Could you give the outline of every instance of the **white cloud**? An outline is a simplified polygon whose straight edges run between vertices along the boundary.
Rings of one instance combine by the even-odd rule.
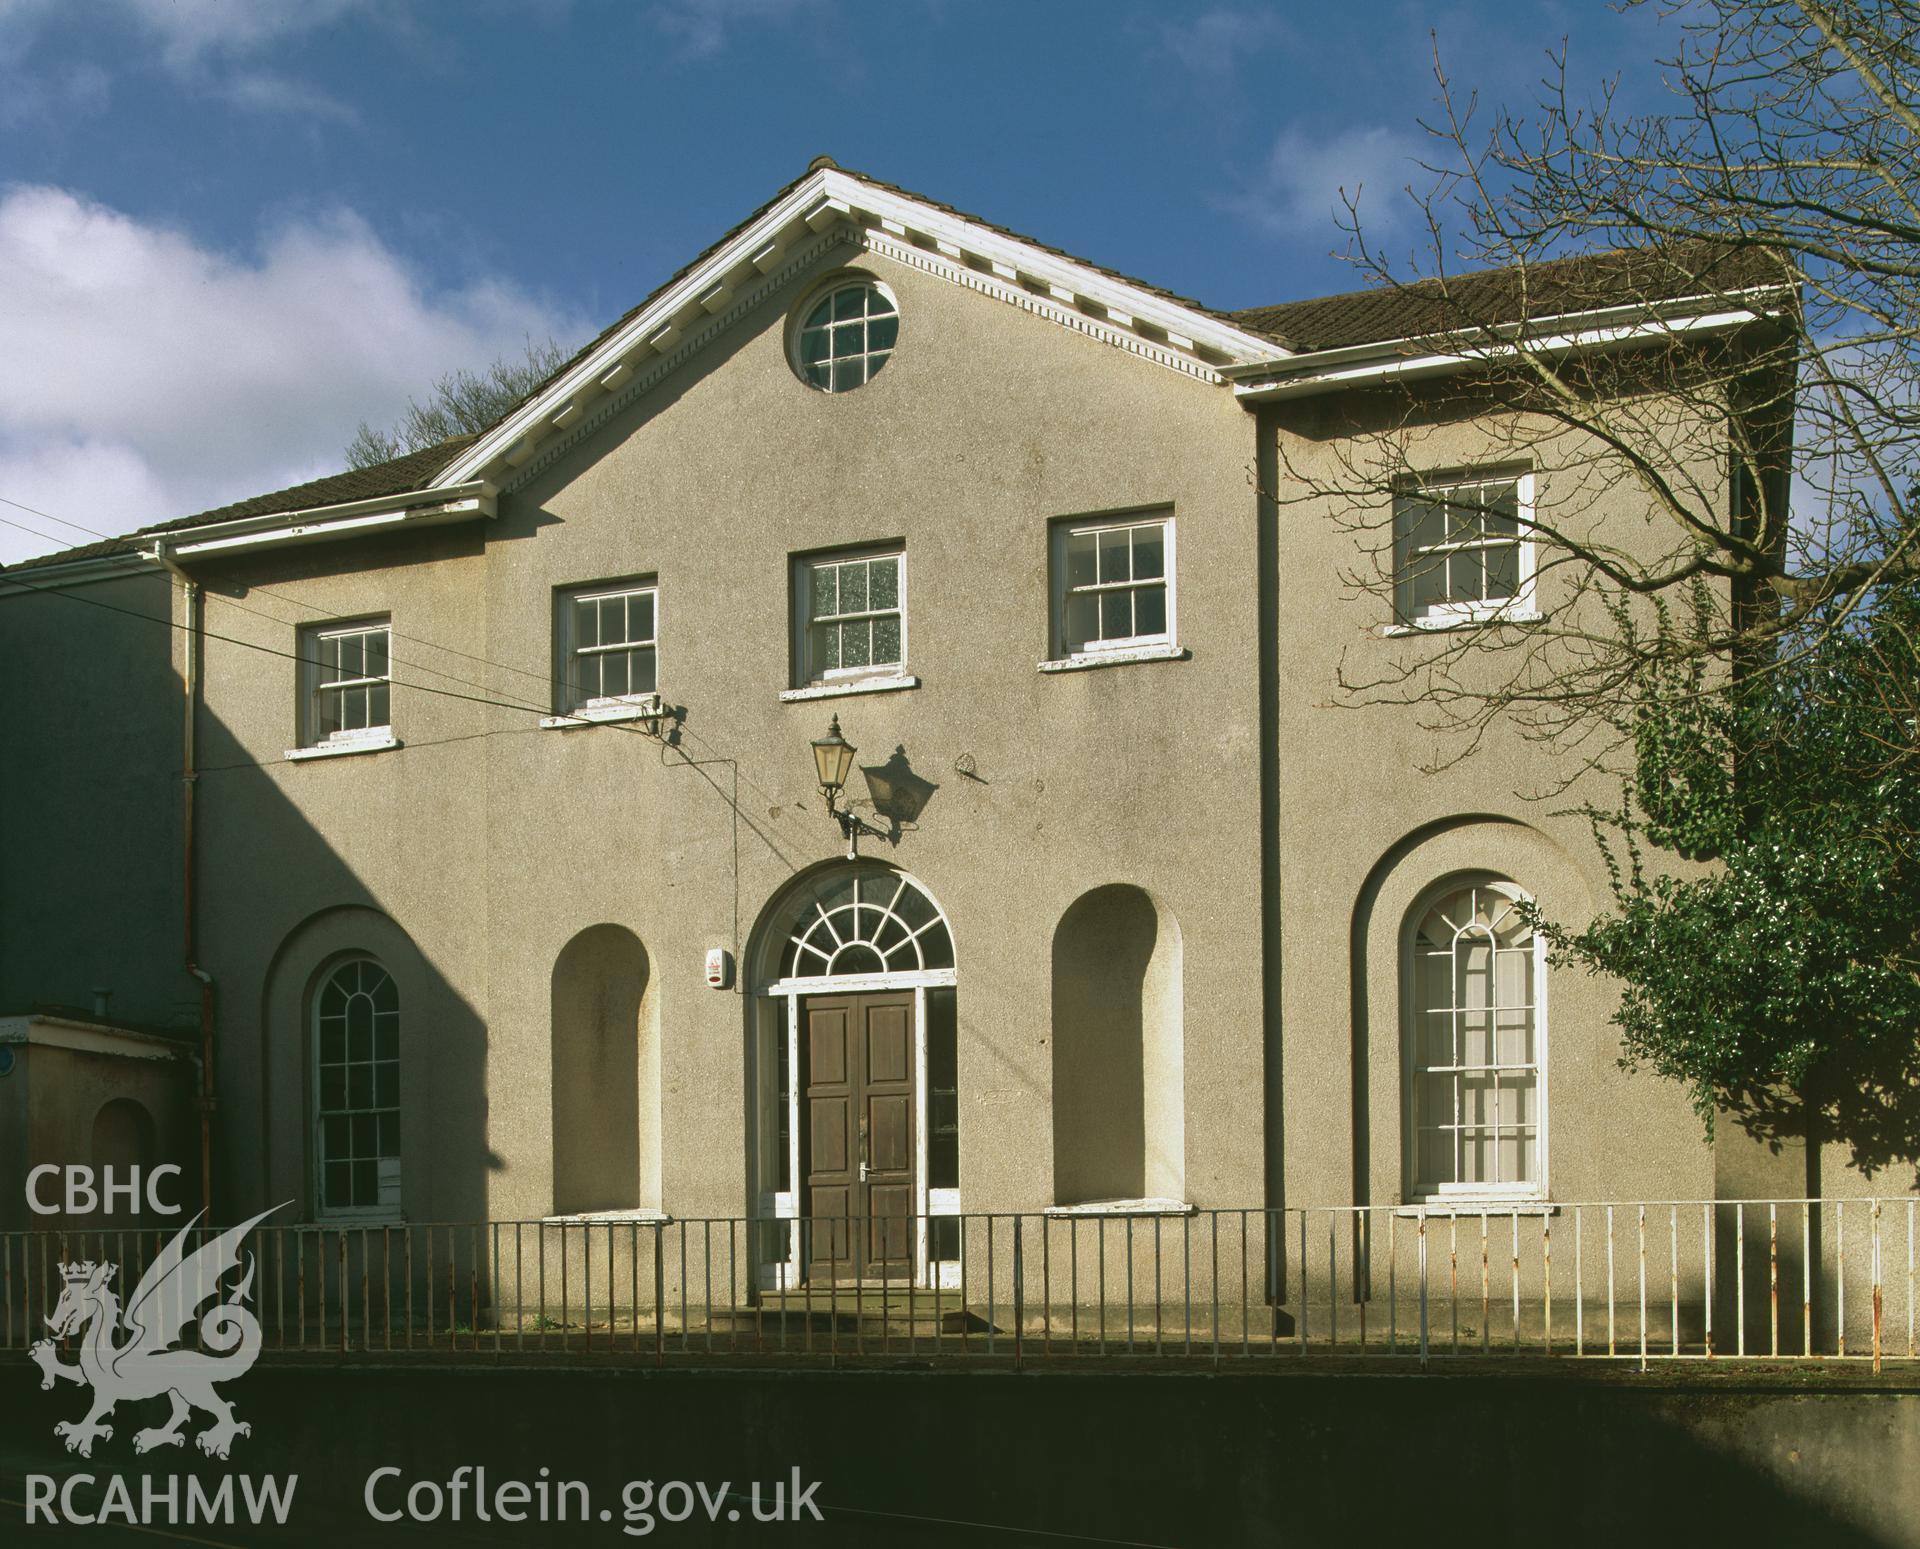
[[[242,53],[259,49],[291,36],[325,27],[353,12],[375,9],[375,0],[118,0],[160,46],[167,63],[182,67],[212,52]]]
[[[361,418],[384,424],[443,372],[521,353],[526,337],[572,339],[584,333],[581,323],[503,278],[437,290],[350,210],[279,226],[252,253],[237,256],[210,250],[179,229],[139,221],[61,188],[21,185],[0,192],[0,294],[7,296],[7,369],[0,373],[0,495],[109,533],[176,516],[340,469],[341,451]],[[60,546],[0,528],[0,562]],[[82,537],[5,507],[1,514],[80,543]]]
[[[1262,51],[1289,35],[1282,16],[1274,10],[1215,8],[1192,18],[1163,22],[1156,30],[1156,41],[1167,53],[1195,74],[1220,82],[1233,78],[1251,55]]]
[[[1414,210],[1404,190],[1421,176],[1416,160],[1424,148],[1421,140],[1401,131],[1379,126],[1341,130],[1320,138],[1290,128],[1279,135],[1262,171],[1249,185],[1225,201],[1227,207],[1266,233],[1291,241],[1338,244],[1347,214],[1342,194],[1357,201],[1363,227],[1370,241],[1399,233]]]
[[[359,112],[349,104],[318,88],[275,72],[254,70],[236,72],[218,87],[219,94],[233,105],[255,111],[330,120],[356,128],[361,122]]]
[[[190,65],[213,53],[241,54],[260,50],[283,40],[333,24],[355,12],[376,13],[387,10],[391,0],[94,0],[94,11],[116,13],[116,19],[132,22],[160,51],[167,64],[177,67]],[[70,15],[70,0],[0,0],[0,52],[18,52],[41,30]]]
[[[162,509],[169,493],[153,469],[131,445],[75,435],[33,440],[14,449],[10,439],[0,435],[0,494],[17,503],[0,505],[0,562],[95,541],[95,533],[112,533],[143,524],[144,514]]]
[[[244,109],[358,125],[358,113],[337,98],[313,86],[245,64],[305,34],[361,15],[405,28],[408,19],[387,0],[95,0],[83,34],[88,39],[109,31],[131,33],[146,59],[155,60],[176,85]],[[44,38],[77,33],[68,0],[0,0],[0,124],[71,120],[102,109],[112,77],[97,63],[54,63],[58,44],[35,51]]]
[[[647,14],[654,26],[673,41],[684,58],[706,58],[719,54],[740,30],[761,28],[788,23],[804,12],[819,12],[828,8],[825,0],[657,0]]]

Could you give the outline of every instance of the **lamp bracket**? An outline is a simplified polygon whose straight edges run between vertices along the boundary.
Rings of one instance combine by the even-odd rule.
[[[898,822],[892,822],[884,828],[869,822],[848,808],[844,808],[839,805],[834,794],[823,790],[826,796],[829,814],[837,821],[848,846],[848,859],[857,859],[857,843],[862,836],[878,839],[897,846],[900,832]]]

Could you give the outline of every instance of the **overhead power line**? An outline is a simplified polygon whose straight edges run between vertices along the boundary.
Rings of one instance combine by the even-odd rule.
[[[186,633],[193,633],[204,639],[211,639],[298,663],[310,662],[309,658],[251,641],[205,629],[204,621],[199,629],[190,631],[188,626],[170,617],[162,617],[64,589],[36,585],[22,580],[10,570],[0,569],[0,582],[19,590],[98,608]],[[714,751],[717,757],[709,760],[695,759],[682,750],[675,748],[683,765],[696,771],[729,808],[736,822],[745,824],[777,856],[790,865],[795,864],[784,852],[776,839],[754,818],[746,814],[738,804],[737,785],[743,779],[738,760],[719,751],[709,739],[697,738]],[[389,677],[390,684],[461,701],[521,713],[531,713],[544,717],[550,713],[548,706],[461,693],[454,690]],[[614,722],[598,722],[587,724],[603,725],[621,733],[643,737],[659,745],[663,761],[670,745],[665,738],[636,727]],[[707,763],[725,763],[731,767],[736,788],[732,795],[724,791],[704,772]],[[490,732],[405,743],[395,750],[404,752],[408,746],[427,747],[494,734]],[[214,767],[204,772],[218,772],[250,767],[260,769],[287,759],[246,761]],[[48,541],[60,541],[48,534],[8,518],[0,518],[0,523],[12,526]],[[229,598],[221,597],[222,602],[278,624],[288,624],[292,622],[252,609],[248,609]],[[402,663],[476,687],[482,686],[419,665]],[[6,504],[22,509],[31,509],[1,497]],[[496,662],[487,663],[511,671],[520,671]],[[416,641],[436,649],[447,649],[426,641]],[[738,875],[737,836],[734,874]],[[745,782],[760,790],[750,779]],[[684,726],[677,726],[676,730],[685,731]],[[538,727],[520,728],[532,731]],[[92,531],[81,526],[80,531]],[[73,522],[66,525],[79,527]],[[480,662],[488,659],[476,657]]]
[[[395,630],[389,623],[389,631],[393,638],[485,665],[551,686],[555,680],[552,672],[529,669],[479,654],[462,650],[437,641]],[[105,541],[114,541],[115,536],[0,495],[0,502]],[[331,616],[331,611],[317,604],[265,585],[253,584],[250,591],[280,600],[314,615]],[[440,670],[417,661],[391,658],[400,664],[452,682],[494,693],[492,686]],[[217,598],[225,605],[278,624],[299,628],[294,620],[282,619],[256,609],[249,609],[234,599],[206,589],[202,595]],[[717,743],[694,728],[681,723],[677,730],[721,758],[730,758]],[[60,538],[1,516],[0,522],[50,542],[60,543]],[[779,800],[747,775],[740,775],[741,780],[771,803]],[[620,731],[636,735],[649,735],[635,728],[614,723],[597,723],[614,725]],[[522,704],[503,704],[502,708],[532,708]],[[428,685],[409,685],[433,692]],[[164,534],[152,534],[157,540],[164,541]],[[544,715],[551,712],[543,708],[538,712]],[[50,588],[31,588],[45,592]],[[579,686],[569,682],[569,688]],[[228,638],[216,635],[209,638]]]

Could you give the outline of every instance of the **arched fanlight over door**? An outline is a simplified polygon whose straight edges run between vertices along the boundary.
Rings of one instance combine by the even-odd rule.
[[[782,979],[897,973],[953,968],[955,960],[951,934],[938,906],[912,881],[896,871],[874,870],[835,870],[806,895],[781,954]]]
[[[915,881],[881,862],[858,859],[813,872],[786,888],[763,917],[748,958],[755,992],[755,1167],[762,1186],[758,1211],[769,1223],[755,1270],[764,1289],[792,1288],[804,1280],[917,1276],[928,1288],[958,1286],[960,1188],[959,1081],[956,949],[949,923],[935,899]],[[877,1222],[870,1232],[852,1235],[821,1229],[821,1223],[852,1216]]]

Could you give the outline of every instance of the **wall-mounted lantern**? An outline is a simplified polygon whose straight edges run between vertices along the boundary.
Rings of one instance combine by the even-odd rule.
[[[903,825],[915,822],[937,786],[919,776],[909,765],[903,746],[899,746],[885,764],[863,767],[874,812],[889,821],[886,828],[875,826],[839,803],[858,750],[843,738],[836,714],[826,736],[811,741],[818,787],[847,841],[849,859],[857,857],[857,840],[862,834],[897,845]]]

